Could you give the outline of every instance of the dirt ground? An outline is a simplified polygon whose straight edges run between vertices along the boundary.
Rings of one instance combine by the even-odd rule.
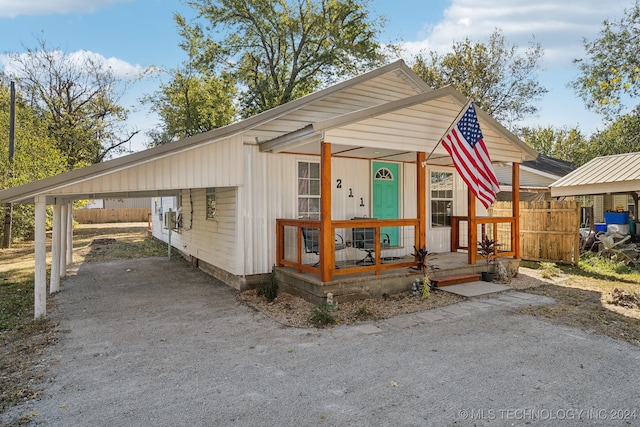
[[[640,290],[640,284],[633,281],[595,274],[561,274],[548,278],[543,277],[540,270],[521,267],[519,275],[508,284],[512,289],[552,297],[556,304],[521,308],[517,311],[554,323],[593,332],[640,346],[640,308],[611,304],[611,290],[616,286],[633,291]],[[37,322],[0,334],[0,413],[20,402],[38,397],[43,389],[35,386],[41,378],[38,368],[44,352],[58,341],[57,323],[52,322]],[[75,251],[74,260],[82,262],[103,261],[116,259],[166,255],[166,248],[153,244],[145,237],[147,228],[139,225],[122,224],[102,226],[84,226],[75,231]],[[334,326],[390,318],[399,315],[433,309],[456,303],[464,298],[435,289],[427,300],[407,293],[399,295],[350,303],[341,303],[330,313],[335,320]],[[254,290],[235,295],[237,300],[270,317],[286,327],[307,328],[313,326],[310,318],[315,306],[303,300],[281,292],[272,304],[257,295]],[[27,242],[0,253],[0,270],[6,282],[20,269],[29,270],[34,248]],[[50,310],[55,309],[57,297],[53,296],[48,304]],[[101,239],[114,238],[116,242]]]
[[[556,304],[548,306],[534,306],[520,309],[522,313],[544,318],[555,323],[589,330],[617,339],[622,339],[640,347],[640,307],[624,307],[612,304],[610,292],[602,292],[594,291],[594,285],[584,284],[585,278],[562,273],[546,278],[541,270],[520,267],[519,272],[507,285],[513,289],[551,297],[556,300]],[[355,302],[341,303],[330,313],[335,320],[335,324],[351,324],[363,321],[389,318],[398,315],[431,309],[459,302],[465,298],[441,290],[435,289],[427,299],[412,295],[408,292],[384,298],[371,299]],[[266,314],[283,325],[295,327],[314,327],[310,317],[315,305],[304,300],[282,292],[273,302],[269,302],[253,290],[240,293],[238,298],[255,309]],[[591,276],[589,284],[597,279]],[[625,286],[625,282],[620,282],[619,286]]]
[[[640,349],[619,339],[613,339],[579,328],[557,326],[543,318],[520,314],[518,307],[555,305],[547,297],[522,298],[512,291],[386,319],[320,329],[286,327],[238,301],[238,293],[176,257],[169,260],[163,257],[83,263],[64,281],[50,319],[58,323],[58,343],[47,347],[34,370],[42,377],[31,385],[44,390],[34,399],[29,398],[0,416],[0,423],[55,426],[84,425],[188,426],[234,425],[251,426],[280,425],[372,426],[457,425],[636,425],[638,418],[637,401]],[[569,410],[574,419],[564,420]]]
[[[335,320],[335,324],[351,324],[364,321],[385,319],[399,315],[437,308],[463,301],[466,298],[438,289],[434,289],[427,298],[407,292],[383,298],[368,299],[360,301],[339,303],[330,313]],[[283,292],[272,302],[267,301],[264,297],[258,295],[255,289],[238,294],[238,298],[255,309],[264,313],[283,325],[295,327],[316,327],[309,318],[314,309],[314,305],[302,299]],[[545,283],[535,270],[527,269],[507,285],[514,289],[525,289],[540,286]]]

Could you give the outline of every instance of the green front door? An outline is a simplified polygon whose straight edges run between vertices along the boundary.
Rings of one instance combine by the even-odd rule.
[[[382,219],[395,219],[399,218],[399,165],[395,163],[377,162],[373,162],[372,175],[372,194],[373,208],[372,217]],[[381,230],[383,242],[386,238],[385,233],[389,236],[390,246],[398,246],[399,240],[399,234],[398,227],[385,227]]]

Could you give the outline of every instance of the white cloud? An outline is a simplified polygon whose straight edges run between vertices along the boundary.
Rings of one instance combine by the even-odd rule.
[[[533,41],[541,44],[545,52],[544,61],[546,67],[569,67],[573,58],[583,55],[583,38],[590,39],[597,37],[603,19],[617,19],[622,17],[624,9],[633,6],[633,0],[628,0],[604,4],[601,0],[543,0],[535,2],[528,0],[511,0],[507,3],[503,0],[452,0],[450,6],[445,10],[442,21],[425,29],[425,37],[421,40],[403,43],[410,58],[421,50],[432,50],[440,52],[450,51],[452,43],[468,37],[473,41],[485,41],[495,29],[501,29],[507,42],[525,48]]]
[[[14,18],[20,15],[36,15],[63,14],[75,12],[92,12],[115,3],[125,2],[130,0],[0,0],[0,17]]]
[[[144,67],[138,64],[131,64],[118,58],[113,57],[107,58],[98,53],[84,50],[79,50],[65,55],[62,51],[57,50],[52,53],[57,56],[60,61],[64,60],[77,63],[82,63],[88,60],[95,64],[97,64],[106,70],[111,69],[117,78],[129,79],[133,79],[141,77],[146,74],[158,72],[157,70],[148,67]],[[14,65],[9,55],[0,55],[0,66],[7,74],[12,75],[15,69]],[[20,54],[22,61],[27,61],[29,55],[25,53]]]

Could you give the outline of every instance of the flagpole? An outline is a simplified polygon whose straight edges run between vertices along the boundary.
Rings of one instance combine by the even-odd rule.
[[[469,99],[457,115],[448,128],[443,134],[443,135],[438,141],[438,142],[431,151],[421,166],[425,167],[427,162],[431,157],[435,150],[441,143],[445,135],[447,135],[455,125],[463,114],[466,112],[469,106],[473,101],[472,99]]]

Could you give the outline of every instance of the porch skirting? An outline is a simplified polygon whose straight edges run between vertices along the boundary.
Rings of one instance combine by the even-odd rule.
[[[292,267],[277,267],[276,276],[280,290],[302,298],[313,303],[319,303],[326,302],[327,294],[332,292],[334,300],[344,302],[376,298],[410,291],[414,281],[422,277],[421,273],[413,269],[403,268],[382,271],[379,275],[368,273],[362,273],[350,275],[336,276],[332,281],[322,282],[319,276],[306,272],[299,273]],[[429,261],[429,265],[437,268],[430,273],[430,277],[434,278],[461,274],[480,273],[488,269],[484,261],[471,265],[467,263],[467,254],[463,252],[451,253],[453,252],[434,254]],[[519,268],[519,259],[509,258],[500,259],[512,276],[516,274]]]

